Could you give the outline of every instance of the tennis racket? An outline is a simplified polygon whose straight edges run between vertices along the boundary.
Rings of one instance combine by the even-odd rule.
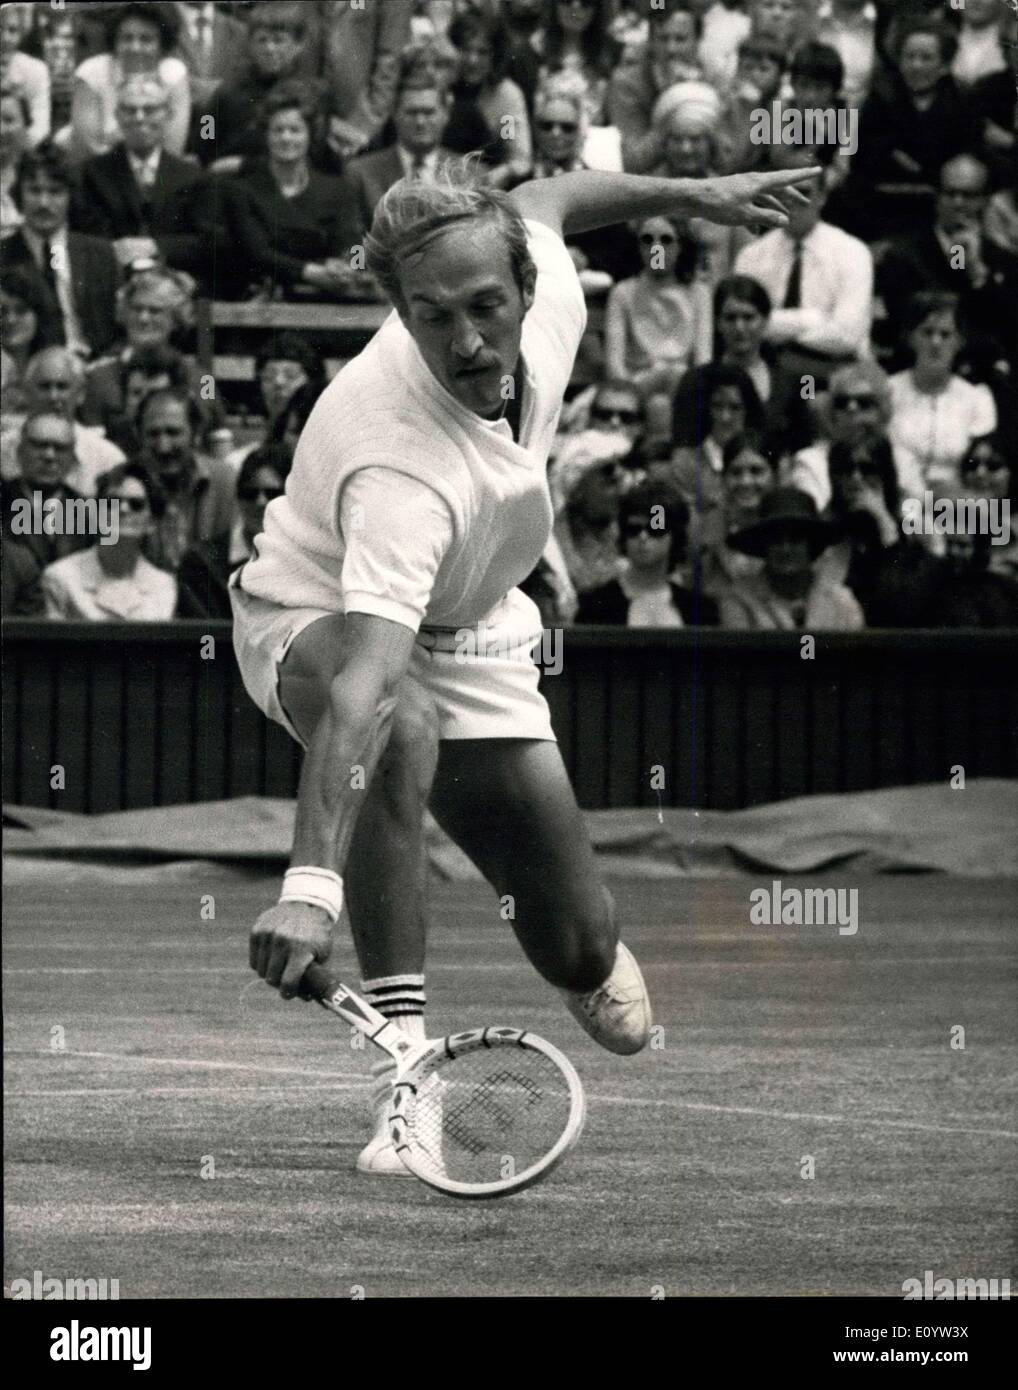
[[[411,1038],[319,964],[311,964],[304,974],[300,991],[357,1028],[396,1063],[388,1121],[395,1150],[408,1170],[427,1185],[454,1197],[495,1198],[519,1191],[543,1179],[576,1143],[585,1121],[585,1099],[579,1076],[567,1058],[550,1043],[528,1031],[505,1026],[479,1028],[421,1042]]]

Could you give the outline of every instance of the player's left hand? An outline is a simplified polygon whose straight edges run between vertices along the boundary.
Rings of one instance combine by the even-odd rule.
[[[697,205],[692,214],[723,225],[780,227],[787,223],[789,207],[806,204],[808,197],[796,186],[817,179],[824,172],[818,165],[804,168],[729,175],[696,181],[695,190]]]
[[[288,999],[296,995],[305,970],[312,961],[325,962],[332,950],[332,924],[325,910],[300,901],[288,901],[277,904],[263,913],[252,928],[249,946],[249,961],[251,966],[268,984],[279,989],[281,997]]]

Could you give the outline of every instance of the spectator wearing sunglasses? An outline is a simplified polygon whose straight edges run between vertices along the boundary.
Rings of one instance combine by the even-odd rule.
[[[237,517],[231,529],[203,542],[196,543],[183,555],[178,573],[179,597],[177,616],[183,618],[231,618],[231,608],[228,589],[230,573],[252,555],[255,538],[261,530],[266,507],[283,493],[292,462],[292,451],[283,444],[265,444],[248,454],[241,465],[237,480]]]
[[[600,383],[595,389],[588,413],[586,427],[563,437],[549,468],[549,486],[556,515],[560,514],[580,480],[593,469],[620,462],[628,456],[643,437],[645,416],[640,395],[631,382],[610,379]]]
[[[102,475],[97,484],[97,498],[108,500],[116,509],[117,524],[111,533],[112,544],[99,542],[46,566],[40,579],[48,617],[68,621],[159,621],[173,618],[177,600],[176,579],[145,560],[142,552],[162,503],[142,465],[128,462]]]
[[[576,622],[659,628],[717,625],[718,609],[713,599],[697,591],[687,589],[669,577],[685,557],[689,511],[684,501],[656,480],[647,480],[624,495],[619,503],[619,546],[626,562],[624,571],[615,579],[581,596]]]
[[[731,535],[727,543],[735,550],[762,560],[760,572],[736,581],[721,598],[721,626],[735,630],[759,630],[855,631],[865,626],[861,608],[850,591],[817,569],[817,560],[837,536],[833,527],[819,517],[813,497],[793,487],[778,487],[762,500],[758,522]]]
[[[712,356],[712,316],[708,286],[695,276],[698,249],[694,241],[680,232],[678,224],[664,215],[643,220],[638,229],[642,273],[615,286],[608,295],[605,319],[605,357],[608,376],[629,381],[640,391],[646,406],[649,424],[654,411],[667,422],[677,384],[690,366],[706,363]]]
[[[891,444],[885,437],[854,442],[842,441],[833,444],[830,451],[831,519],[842,531],[846,539],[826,553],[828,577],[848,585],[864,612],[867,627],[910,628],[930,625],[942,575],[941,562],[930,554],[919,538],[903,533],[901,525],[901,501]]]
[[[1015,461],[1018,457],[1018,440],[1000,432],[972,440],[960,466],[960,490],[963,496],[1000,503],[1009,518],[1009,536],[1006,543],[992,545],[989,558],[989,568],[993,572],[1018,581],[1018,529],[1010,519]]]
[[[891,418],[891,396],[888,377],[879,365],[870,360],[842,366],[832,374],[828,392],[819,404],[818,413],[824,437],[795,453],[788,467],[785,481],[811,494],[822,512],[832,500],[828,460],[834,443],[873,443],[885,437]],[[921,498],[924,486],[921,474],[907,455],[899,455],[892,445],[897,485],[902,496]]]

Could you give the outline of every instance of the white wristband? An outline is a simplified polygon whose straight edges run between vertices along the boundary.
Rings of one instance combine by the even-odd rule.
[[[311,866],[301,866],[289,869],[284,876],[280,902],[297,901],[307,903],[325,910],[333,923],[338,921],[343,905],[343,886],[341,877],[333,871]]]

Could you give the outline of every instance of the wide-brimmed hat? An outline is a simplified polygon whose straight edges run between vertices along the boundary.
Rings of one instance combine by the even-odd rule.
[[[805,536],[814,559],[837,538],[836,529],[819,517],[815,501],[811,495],[795,487],[778,487],[765,496],[761,504],[758,520],[728,537],[728,547],[759,558],[765,557],[768,545],[777,530],[794,530]]]

